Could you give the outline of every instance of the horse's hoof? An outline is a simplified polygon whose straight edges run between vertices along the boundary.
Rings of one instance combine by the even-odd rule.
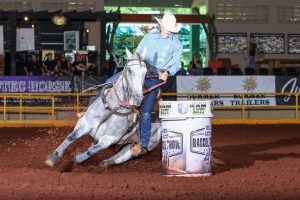
[[[47,160],[44,162],[47,166],[52,167],[54,167],[59,161],[59,157],[55,154],[53,153],[47,156]]]
[[[44,163],[48,166],[50,167],[54,167],[55,165],[51,160],[47,159]]]

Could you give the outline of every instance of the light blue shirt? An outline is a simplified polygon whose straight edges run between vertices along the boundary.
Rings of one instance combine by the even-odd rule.
[[[140,43],[137,48],[137,53],[141,56],[145,46],[147,50],[145,60],[148,66],[156,68],[161,72],[168,71],[170,75],[174,75],[178,71],[180,70],[181,66],[181,57],[183,50],[183,46],[181,42],[177,38],[172,32],[168,37],[162,38],[159,31],[155,30],[145,35]]]

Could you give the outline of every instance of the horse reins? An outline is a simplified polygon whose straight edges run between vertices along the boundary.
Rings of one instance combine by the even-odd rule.
[[[145,90],[143,94],[145,95],[155,89],[166,83],[166,80],[164,80],[164,81],[147,89]],[[144,78],[159,78],[159,76],[147,76]]]

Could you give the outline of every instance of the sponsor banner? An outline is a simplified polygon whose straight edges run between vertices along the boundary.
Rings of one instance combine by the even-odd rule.
[[[0,79],[0,92],[3,93],[73,93],[71,92],[79,93],[85,89],[95,85],[103,83],[107,79],[104,77],[95,77],[91,76],[87,77],[67,77],[61,76],[57,77],[41,76],[2,76]],[[22,103],[23,106],[51,106],[52,102],[52,98],[23,98]],[[76,101],[76,97],[72,96],[55,96],[55,105],[73,105]],[[7,106],[20,106],[19,98],[8,97],[6,101]],[[89,96],[85,102],[81,97],[80,101],[81,105],[88,105],[89,101],[88,100]],[[3,98],[0,98],[0,105],[3,105]]]
[[[78,93],[88,88],[105,82],[106,77],[93,76],[84,77],[80,77],[74,76],[75,77],[59,76],[55,77],[47,76],[0,76],[0,92],[5,93],[68,93],[73,92]]]
[[[67,92],[68,93],[72,92],[79,93],[84,90],[90,87],[104,83],[108,77],[92,76],[81,77],[79,76],[70,77],[60,76],[56,77],[44,76],[0,76],[0,92],[5,93],[55,93]],[[170,77],[165,85],[162,86],[161,89],[164,92],[172,93],[176,93],[176,77]]]
[[[255,94],[249,94],[245,95],[245,106],[275,106],[276,104],[275,96],[271,95],[257,94],[258,93],[275,93],[275,77],[271,76],[265,77],[267,76],[177,76],[177,93],[195,93],[201,95],[196,95],[191,97],[192,100],[212,100],[214,106],[242,106],[242,93],[257,93]],[[178,100],[186,100],[188,97],[179,97]],[[218,93],[229,93],[233,95],[221,95]]]
[[[79,77],[81,76],[67,77],[61,76],[57,77],[41,76],[0,76],[0,92],[3,93],[79,93],[93,86],[101,84],[105,82],[108,77],[93,76]],[[23,98],[23,106],[38,106],[42,105],[47,106],[51,106],[53,100],[48,98],[41,99],[43,98],[27,98]],[[56,96],[55,101],[55,105],[70,105],[76,102],[76,98],[72,96]],[[176,78],[171,76],[167,83],[161,87],[163,92],[169,92],[176,93]],[[19,98],[7,98],[7,106],[18,106],[20,102],[19,103]],[[89,97],[85,97],[87,100],[84,102],[80,101],[81,105],[89,105]],[[101,88],[89,92],[97,93]],[[0,98],[0,105],[3,105],[3,98]]]
[[[299,93],[300,89],[300,77],[279,76],[278,77],[277,75],[275,80],[276,86],[276,93]],[[276,98],[276,101],[277,105],[294,105],[296,104],[296,100],[295,96],[291,95],[285,95],[279,96],[279,94]]]
[[[66,77],[58,77],[38,76],[4,76],[0,77],[0,92],[5,93],[21,93],[25,92],[36,93],[51,93],[70,92],[72,91],[71,84],[71,80],[73,79]]]

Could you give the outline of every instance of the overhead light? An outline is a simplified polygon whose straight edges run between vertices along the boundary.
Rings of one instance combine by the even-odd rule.
[[[89,30],[91,29],[87,28],[84,30],[88,33],[91,31]]]
[[[28,16],[24,16],[24,21],[28,21],[29,19],[29,17]]]
[[[30,26],[33,28],[36,26],[33,24]]]
[[[56,15],[52,18],[52,23],[56,25],[56,26],[60,28],[64,27],[67,23],[67,18],[61,13]]]

